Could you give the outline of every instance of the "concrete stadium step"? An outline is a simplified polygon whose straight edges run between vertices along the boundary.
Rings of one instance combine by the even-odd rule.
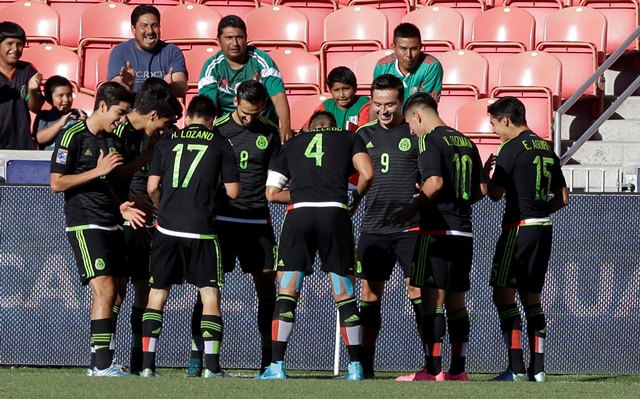
[[[623,102],[612,117],[611,119],[614,120],[618,119],[625,120],[636,120],[640,119],[640,96],[631,96]],[[609,107],[616,99],[616,96],[605,96],[605,109]]]
[[[583,145],[581,149],[574,155],[567,166],[576,164],[581,165],[614,166],[623,165],[623,173],[631,173],[635,174],[637,171],[637,166],[640,165],[640,142],[634,141],[617,141],[613,142],[601,141],[589,141]]]

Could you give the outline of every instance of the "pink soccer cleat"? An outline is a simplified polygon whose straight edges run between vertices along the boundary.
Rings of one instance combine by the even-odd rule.
[[[423,369],[417,372],[404,376],[396,377],[395,381],[405,382],[410,381],[445,381],[445,375],[442,371],[436,375],[432,375],[427,372],[425,367]]]
[[[447,372],[447,373],[444,374],[444,380],[447,381],[468,381],[468,377],[465,371],[458,374],[454,375]]]

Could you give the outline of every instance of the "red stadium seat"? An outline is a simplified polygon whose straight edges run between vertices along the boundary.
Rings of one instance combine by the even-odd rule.
[[[379,60],[387,56],[393,55],[396,53],[391,48],[386,50],[380,50],[369,53],[359,57],[355,62],[353,71],[356,76],[358,84],[358,94],[366,95],[370,95],[370,87],[373,80],[373,73],[376,65]]]
[[[500,68],[499,79],[499,86],[492,90],[491,97],[513,96],[519,98],[524,104],[527,111],[527,117],[528,126],[541,137],[547,139],[552,139],[552,111],[559,108],[561,95],[562,63],[556,57],[543,51],[527,51],[510,57],[504,61]]]
[[[487,8],[487,3],[482,0],[423,0],[422,3],[426,6],[446,6],[454,9],[462,15],[464,20],[463,31],[463,40],[464,44],[469,43],[472,39],[472,23],[477,16],[484,12]]]
[[[200,4],[186,3],[169,8],[162,14],[161,23],[161,31],[162,39],[169,43],[176,44],[184,50],[194,46],[198,46],[206,48],[218,44],[217,37],[217,29],[219,21],[222,17],[219,12],[210,7]]]
[[[537,49],[550,53],[559,58],[563,66],[562,91],[563,98],[567,98],[574,94],[577,90],[596,70],[605,58],[607,23],[605,16],[597,10],[586,7],[570,7],[558,11],[547,18],[544,28],[544,41],[538,44]],[[590,95],[598,95],[597,83],[584,93]]]
[[[334,0],[277,0],[273,3],[279,5],[285,5],[297,9],[307,16],[309,24],[309,40],[308,38],[309,51],[315,52],[320,50],[320,48],[324,39],[324,21],[327,16],[338,9],[338,3]]]
[[[80,20],[83,13],[95,4],[103,2],[100,0],[81,0],[77,1],[69,0],[47,0],[48,4],[58,12],[60,16],[60,34],[59,44],[75,49],[80,41]]]
[[[320,94],[320,60],[315,56],[302,50],[295,48],[290,49],[275,49],[269,53],[270,57],[278,67],[282,75],[289,102],[292,96],[307,96],[311,94]]]
[[[637,0],[581,0],[579,6],[586,6],[596,9],[605,15],[608,21],[607,30],[607,42],[606,53],[611,54],[622,45],[622,44],[640,24],[640,2]],[[631,50],[640,50],[640,42],[637,40],[626,49]]]
[[[293,8],[282,5],[275,5],[261,7],[249,13],[246,18],[247,31],[250,36],[250,44],[267,51],[277,48],[284,48],[299,47],[308,51],[309,22],[307,16],[303,13]],[[268,25],[265,21],[269,21]]]
[[[456,112],[461,106],[485,96],[487,92],[488,76],[488,62],[483,56],[470,50],[453,50],[438,55],[438,59],[442,66],[444,71],[442,92],[440,101],[438,105],[438,110],[441,118],[450,126],[454,126]]]
[[[323,83],[327,72],[338,66],[345,66],[353,69],[355,60],[360,55],[383,48],[388,41],[387,18],[382,12],[374,8],[363,6],[343,8],[331,14],[325,19],[324,36],[324,41],[320,51]]]
[[[367,6],[376,8],[383,12],[387,16],[388,26],[391,31],[402,22],[404,17],[411,12],[411,6],[409,0],[350,0],[347,6]],[[390,35],[388,45],[393,46],[393,39]]]
[[[318,106],[327,99],[331,98],[331,94],[314,94],[308,96],[298,97],[290,101],[291,115],[291,128],[294,130],[301,130],[304,125],[308,120]]]
[[[89,73],[89,69],[93,67],[101,53],[133,37],[131,29],[130,17],[133,7],[125,4],[112,2],[105,2],[94,5],[84,12],[80,21],[80,26],[81,38],[78,44],[78,50],[81,60],[83,75],[82,87],[92,90],[96,87],[96,82],[92,73]]]
[[[417,9],[408,14],[403,18],[402,22],[408,22],[414,24],[420,29],[423,46],[423,50],[432,53],[439,53],[455,49],[463,48],[463,39],[464,25],[463,16],[456,10],[446,6],[439,5],[435,6],[429,6]]]
[[[218,46],[202,47],[199,46],[183,52],[187,70],[189,91],[194,88],[197,92],[197,86],[204,63],[220,50]]]
[[[23,55],[22,59],[33,64],[36,68],[43,76],[43,81],[55,75],[59,75],[65,77],[73,83],[78,85],[80,81],[80,60],[77,54],[71,50],[65,47],[52,44],[40,44],[42,45],[32,46],[24,49]]]
[[[496,98],[484,98],[469,103],[459,108],[456,113],[455,122],[455,129],[468,135],[471,137],[478,136],[487,136],[497,138],[497,135],[493,131],[487,111],[487,106],[496,101]]]
[[[540,43],[543,39],[544,22],[548,16],[564,7],[562,0],[504,0],[504,6],[517,7],[530,13],[534,18],[536,22],[535,37],[535,43]]]
[[[534,41],[535,21],[532,15],[526,11],[513,7],[499,7],[487,11],[478,16],[473,22],[472,33],[472,42],[467,44],[466,49],[476,51],[486,57],[489,62],[489,87],[496,87],[498,80],[498,68],[506,58],[517,53],[534,49]]]
[[[197,2],[213,8],[223,16],[232,15],[238,16],[244,20],[249,13],[255,9],[260,7],[260,4],[258,0],[200,0],[195,2]]]
[[[44,3],[37,1],[19,1],[3,7],[1,19],[5,21],[11,21],[20,25],[25,31],[27,38],[26,46],[35,45],[46,42],[49,43],[58,44],[60,35],[59,33],[60,17],[57,11]]]
[[[91,88],[88,91],[95,92],[99,86],[103,83],[107,81],[108,67],[108,62],[111,51],[110,48],[99,55],[94,66],[94,70],[87,73],[91,73],[92,78],[95,82],[95,86]],[[83,89],[86,91],[87,88]]]
[[[124,0],[120,2],[133,6],[143,5],[151,5],[155,7],[163,14],[166,10],[175,6],[183,3],[183,0]],[[160,23],[165,23],[162,19]]]
[[[95,98],[93,95],[81,92],[74,92],[73,96],[74,98],[73,103],[73,107],[85,111],[89,116],[93,112],[95,103]]]

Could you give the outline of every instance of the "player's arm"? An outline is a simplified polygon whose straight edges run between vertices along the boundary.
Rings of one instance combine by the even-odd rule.
[[[240,182],[240,176],[238,167],[232,147],[232,146],[229,140],[226,139],[222,141],[222,165],[221,169],[222,173],[222,181],[224,184],[227,196],[231,199],[235,199],[239,197],[242,189]]]
[[[548,208],[549,214],[553,213],[559,210],[568,205],[570,201],[569,196],[569,192],[567,187],[562,187],[552,191],[554,196],[548,202]]]
[[[290,191],[285,189],[289,181],[289,178],[283,174],[277,171],[269,170],[266,185],[266,189],[265,193],[266,197],[269,202],[287,204],[290,202]]]
[[[224,183],[225,188],[227,196],[231,199],[235,199],[239,197],[241,190],[241,184],[238,182],[235,182],[231,183]]]
[[[491,200],[495,201],[499,201],[503,197],[506,190],[503,184],[499,183],[505,178],[506,171],[501,167],[497,165],[496,158],[495,154],[491,154],[486,161],[483,168],[487,182],[487,194]],[[495,165],[495,169],[491,177],[491,170]]]
[[[161,191],[160,187],[161,177],[156,175],[149,175],[147,183],[147,191],[152,201],[156,207],[159,205],[161,197]]]
[[[477,148],[475,144],[473,144],[473,152],[474,150],[473,159],[472,180],[472,192],[471,205],[481,200],[486,195],[488,190],[487,186],[487,182],[486,173],[483,167],[478,167],[482,165],[481,159]]]
[[[391,221],[393,225],[397,225],[400,226],[405,224],[412,219],[413,219],[420,209],[435,198],[442,188],[444,184],[444,179],[440,176],[430,176],[425,181],[417,195],[410,202],[403,206],[401,210],[392,215]]]
[[[359,174],[357,188],[353,193],[353,201],[350,207],[350,212],[353,214],[372,185],[374,178],[374,171],[371,159],[368,153],[366,152],[359,152],[353,155],[352,160],[354,167]]]
[[[105,156],[103,151],[101,149],[96,167],[94,169],[78,174],[51,173],[50,178],[50,184],[53,192],[63,192],[86,184],[92,181],[108,174],[118,166],[122,164],[123,158],[118,152],[112,152]],[[54,156],[56,156],[56,151],[54,151]]]

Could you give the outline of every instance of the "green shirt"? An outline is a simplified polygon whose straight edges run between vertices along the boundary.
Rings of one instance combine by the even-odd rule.
[[[357,100],[348,108],[343,108],[331,98],[324,101],[315,111],[326,111],[330,113],[335,117],[338,127],[348,130],[355,131],[358,127],[363,125],[368,122],[368,117],[370,98],[366,96],[358,96]]]
[[[229,64],[221,50],[204,63],[198,85],[198,94],[205,95],[213,99],[219,107],[218,111],[219,115],[235,111],[234,100],[236,93],[236,88],[240,83],[250,80],[258,80],[264,85],[270,97],[285,91],[281,74],[276,65],[267,53],[252,46],[247,46],[247,61],[240,69],[234,70]],[[269,101],[262,115],[278,125],[278,120],[273,103]]]
[[[442,88],[443,69],[439,61],[434,57],[421,51],[420,59],[413,71],[410,71],[406,76],[402,74],[397,64],[397,59],[395,54],[384,57],[378,61],[373,74],[374,79],[379,76],[385,74],[390,74],[399,78],[403,81],[405,90],[405,101],[413,94],[417,92],[425,92],[430,94],[437,101],[439,101]]]

